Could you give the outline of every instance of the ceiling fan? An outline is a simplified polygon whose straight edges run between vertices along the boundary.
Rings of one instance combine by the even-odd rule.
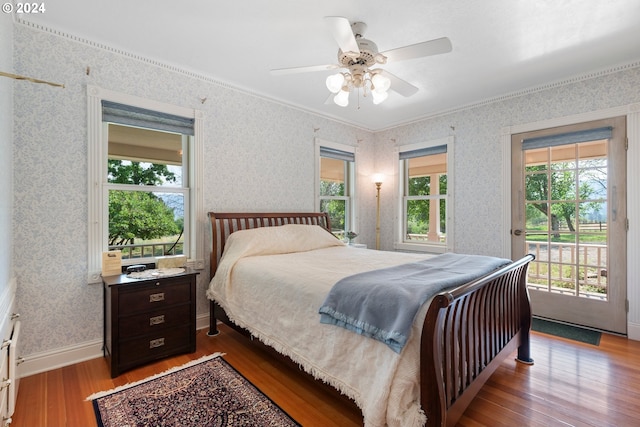
[[[282,75],[295,73],[323,71],[342,68],[348,70],[329,76],[325,82],[335,103],[344,107],[348,105],[349,93],[354,90],[363,90],[363,96],[367,97],[367,92],[371,93],[374,105],[384,101],[388,95],[388,90],[392,90],[406,97],[413,95],[418,91],[417,87],[385,70],[378,68],[372,69],[376,65],[446,53],[453,49],[450,40],[445,37],[406,46],[379,53],[376,44],[362,36],[367,27],[365,23],[359,22],[350,23],[346,17],[329,16],[324,19],[339,47],[336,64],[275,69],[270,71],[272,75]]]

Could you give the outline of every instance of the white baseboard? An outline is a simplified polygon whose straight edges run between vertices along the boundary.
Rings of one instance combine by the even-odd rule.
[[[197,330],[204,329],[209,327],[209,314],[207,313],[197,316],[196,317],[196,328]]]
[[[103,344],[102,340],[95,340],[81,344],[59,348],[54,350],[31,355],[24,357],[24,362],[19,365],[19,370],[18,374],[20,378],[40,373],[96,358],[103,357]],[[196,317],[196,329],[203,329],[209,327],[209,314],[203,314]]]
[[[21,378],[70,365],[102,356],[102,340],[96,340],[76,345],[64,347],[50,351],[35,354],[23,357],[24,361],[19,367],[19,377]]]
[[[639,341],[640,341],[640,324],[634,323],[629,322],[627,328],[627,335],[628,339]]]

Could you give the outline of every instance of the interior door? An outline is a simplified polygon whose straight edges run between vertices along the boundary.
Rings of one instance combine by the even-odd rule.
[[[626,333],[627,316],[626,303],[626,118],[615,118],[512,135],[512,257],[516,259],[530,252],[537,257],[528,270],[528,282],[534,315],[613,332]]]

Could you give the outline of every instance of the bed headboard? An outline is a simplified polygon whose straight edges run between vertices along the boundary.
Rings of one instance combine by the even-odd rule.
[[[210,264],[210,278],[214,276],[216,270],[224,248],[226,240],[231,233],[240,230],[262,227],[278,226],[288,224],[297,224],[318,225],[324,228],[330,232],[331,230],[329,217],[327,213],[311,212],[277,213],[219,213],[209,212],[208,215],[211,223],[212,239],[212,246]]]

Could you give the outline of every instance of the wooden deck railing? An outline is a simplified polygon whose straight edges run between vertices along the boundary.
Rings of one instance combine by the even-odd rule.
[[[168,255],[180,255],[184,253],[183,242],[176,243],[174,242],[170,242],[168,243],[151,243],[143,244],[121,245],[117,245],[109,246],[109,250],[121,250],[122,254],[122,259],[145,258]]]
[[[607,245],[595,244],[583,244],[527,241],[528,252],[536,256],[536,260],[529,265],[528,280],[529,287],[544,290],[550,290],[557,293],[572,294],[584,297],[599,298],[606,298],[607,288]],[[536,282],[545,282],[549,284],[545,285]]]

